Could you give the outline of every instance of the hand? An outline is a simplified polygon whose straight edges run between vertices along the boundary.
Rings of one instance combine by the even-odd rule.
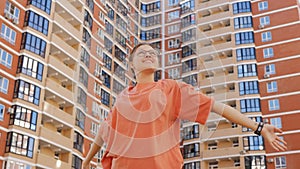
[[[287,150],[287,143],[283,140],[278,137],[275,133],[276,132],[282,133],[282,130],[272,125],[266,124],[265,124],[263,128],[261,133],[265,140],[277,151],[283,151]]]
[[[86,160],[84,160],[82,164],[82,169],[88,169],[89,166],[89,162]]]

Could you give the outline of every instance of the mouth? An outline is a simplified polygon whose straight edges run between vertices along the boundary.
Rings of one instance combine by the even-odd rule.
[[[143,63],[153,63],[153,61],[151,60],[147,60],[143,61]]]

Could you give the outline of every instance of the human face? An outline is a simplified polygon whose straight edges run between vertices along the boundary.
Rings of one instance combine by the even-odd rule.
[[[158,67],[158,52],[148,45],[141,45],[134,53],[133,59],[132,61],[132,65],[135,72],[137,74],[146,70],[153,70],[150,72],[154,72]]]

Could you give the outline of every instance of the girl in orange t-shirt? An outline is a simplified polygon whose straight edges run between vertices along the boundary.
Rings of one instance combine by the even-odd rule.
[[[135,74],[137,83],[135,86],[131,86],[122,91],[117,97],[115,105],[108,117],[100,126],[99,131],[92,146],[83,163],[83,168],[86,169],[91,160],[105,142],[107,145],[106,151],[102,160],[103,169],[181,169],[183,164],[183,159],[179,148],[180,136],[180,120],[188,120],[205,124],[209,114],[212,111],[220,115],[233,122],[252,129],[258,135],[262,134],[266,141],[276,150],[286,150],[286,143],[274,134],[283,131],[271,125],[254,122],[236,110],[224,104],[215,102],[210,98],[194,90],[192,86],[185,83],[167,79],[154,82],[154,74],[159,65],[158,56],[158,52],[147,44],[138,44],[132,51],[129,60]]]

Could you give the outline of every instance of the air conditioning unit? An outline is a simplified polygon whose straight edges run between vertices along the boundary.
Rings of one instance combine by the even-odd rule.
[[[19,24],[19,19],[15,18],[14,18],[12,22],[15,24]]]
[[[12,114],[14,114],[14,112],[13,108],[8,108],[7,113]]]
[[[264,74],[264,77],[265,79],[270,77],[270,74]]]
[[[259,29],[263,29],[264,27],[265,26],[260,24],[258,27]]]
[[[272,158],[270,158],[268,159],[267,160],[268,163],[273,163],[274,161],[274,159]]]

